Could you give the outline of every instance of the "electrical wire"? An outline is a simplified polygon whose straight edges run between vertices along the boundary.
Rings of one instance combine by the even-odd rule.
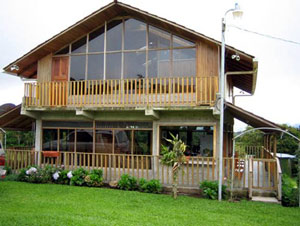
[[[229,26],[243,31],[251,33],[265,37],[281,41],[290,43],[298,45],[300,45],[300,42],[298,42],[294,41],[281,38],[273,36],[266,34],[261,33],[254,31],[253,31],[243,28],[233,25],[227,25]]]

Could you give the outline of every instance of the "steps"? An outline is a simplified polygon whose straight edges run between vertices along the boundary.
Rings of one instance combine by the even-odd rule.
[[[257,196],[253,196],[252,199],[252,201],[261,202],[267,203],[282,204],[276,199],[278,198],[272,197],[267,197]]]

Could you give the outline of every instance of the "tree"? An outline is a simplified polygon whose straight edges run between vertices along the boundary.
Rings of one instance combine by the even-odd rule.
[[[277,148],[278,152],[283,153],[288,153],[294,155],[295,155],[298,148],[298,142],[292,137],[285,134],[281,137],[282,136],[278,135],[277,140],[278,140],[277,144]],[[297,128],[283,124],[284,125],[280,125],[286,130],[288,130],[288,132],[299,138],[300,138],[300,132]]]
[[[256,130],[245,134],[242,136],[237,138],[236,140],[236,144],[244,146],[262,146],[263,144],[263,132],[259,131],[260,130]],[[253,127],[249,126],[247,126],[246,129],[246,131],[253,129]]]
[[[186,158],[184,154],[185,150],[186,152],[186,147],[187,147],[182,140],[178,138],[178,133],[175,137],[174,135],[170,133],[172,139],[165,139],[171,144],[172,148],[171,150],[169,146],[166,146],[162,145],[162,153],[163,155],[161,160],[163,164],[168,166],[172,166],[172,175],[173,179],[172,184],[173,195],[174,199],[178,198],[177,197],[178,174],[181,167],[184,162],[186,162]]]

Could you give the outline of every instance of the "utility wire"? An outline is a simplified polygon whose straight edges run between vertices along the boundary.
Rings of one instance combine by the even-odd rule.
[[[295,41],[285,39],[269,35],[261,33],[254,31],[253,31],[243,28],[233,25],[229,25],[227,26],[233,27],[240,30],[251,33],[265,37],[273,39],[282,41],[294,44],[300,45],[300,43]]]

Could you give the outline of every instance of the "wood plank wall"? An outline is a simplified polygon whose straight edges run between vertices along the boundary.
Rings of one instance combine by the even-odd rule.
[[[38,61],[37,76],[37,81],[40,82],[47,82],[51,81],[52,63],[52,54],[50,54],[42,58]]]

